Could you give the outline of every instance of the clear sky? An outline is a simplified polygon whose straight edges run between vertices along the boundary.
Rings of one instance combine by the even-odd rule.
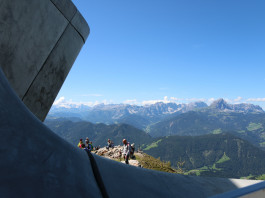
[[[85,103],[91,105],[101,103],[118,103],[147,104],[156,101],[173,101],[180,103],[201,100],[208,102],[222,97],[233,103],[248,102],[259,105],[265,109],[265,11],[265,0],[131,0],[73,0],[73,2],[89,24],[91,32],[56,99],[56,105],[63,101],[69,103]]]

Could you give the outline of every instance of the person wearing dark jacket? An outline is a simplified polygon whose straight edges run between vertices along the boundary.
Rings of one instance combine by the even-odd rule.
[[[114,144],[109,138],[107,142],[107,147],[106,147],[109,151],[109,148],[114,148]]]

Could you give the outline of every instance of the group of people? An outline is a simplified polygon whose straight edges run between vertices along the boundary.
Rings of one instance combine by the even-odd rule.
[[[135,159],[134,152],[135,148],[133,143],[132,145],[125,139],[123,139],[123,148],[122,153],[121,153],[124,159],[126,164],[129,164],[129,158],[134,159]],[[94,148],[92,144],[92,142],[90,142],[88,136],[85,141],[85,144],[81,138],[77,146],[82,149],[86,150],[86,151],[90,152],[94,150]],[[109,139],[108,138],[107,145],[106,149],[113,148],[114,148],[114,142]]]
[[[86,137],[85,143],[83,143],[83,139],[80,139],[80,140],[77,146],[80,148],[90,152],[93,151],[94,148],[93,147],[92,142],[90,142],[88,137]]]
[[[125,139],[123,139],[123,148],[122,155],[124,159],[126,164],[129,164],[129,158],[134,159],[135,159],[134,152],[135,148],[133,143],[132,145]],[[107,147],[106,147],[109,151],[109,148],[114,148],[114,145],[113,140],[112,142],[109,138],[107,142]]]

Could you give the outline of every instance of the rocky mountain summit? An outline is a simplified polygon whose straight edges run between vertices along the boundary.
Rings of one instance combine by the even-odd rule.
[[[122,154],[123,146],[118,145],[113,148],[111,148],[107,149],[106,147],[102,148],[98,149],[100,150],[92,151],[92,152],[100,156],[117,161],[119,161],[123,163],[125,163],[124,159],[122,158]],[[134,159],[129,159],[129,164],[135,166],[139,167],[143,167],[138,160]],[[135,152],[134,155],[137,155],[139,158],[139,155],[143,155],[139,152]]]
[[[236,104],[228,104],[225,100],[221,98],[213,102],[209,107],[210,109],[214,109],[220,111],[228,112],[245,113],[264,113],[263,109],[260,106],[246,103]]]
[[[130,165],[143,168],[155,170],[172,173],[176,173],[183,174],[183,171],[180,169],[177,170],[171,167],[171,163],[169,162],[163,162],[141,151],[135,151],[134,153],[135,159],[129,159],[129,165]],[[92,152],[100,156],[113,160],[123,163],[125,163],[125,162],[122,157],[121,153],[122,153],[123,146],[118,145],[113,148],[106,149],[108,148],[105,147],[100,149]]]

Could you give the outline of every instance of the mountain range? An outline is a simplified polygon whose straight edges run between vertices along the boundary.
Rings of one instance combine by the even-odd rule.
[[[202,102],[196,102],[187,104],[165,103],[159,102],[155,104],[142,106],[123,104],[113,104],[107,105],[101,104],[93,107],[89,107],[84,105],[77,107],[70,108],[53,106],[49,113],[47,118],[53,118],[64,117],[69,119],[73,121],[77,118],[94,123],[103,123],[107,124],[122,123],[129,124],[137,128],[149,131],[148,130],[150,125],[154,124],[191,111],[201,110],[211,108],[212,110],[217,109],[220,111],[228,112],[247,113],[260,113],[264,111],[258,106],[250,104],[236,104],[238,105],[227,104],[222,98],[212,103],[209,108],[206,103]]]
[[[249,141],[257,146],[264,147],[265,143],[265,114],[263,110],[258,106],[248,104],[244,104],[232,105],[227,103],[222,99],[214,102],[209,107],[187,112],[156,123],[149,126],[148,131],[151,136],[155,137],[177,135],[185,136],[189,135],[192,136],[208,134],[216,134],[224,132],[228,132],[232,133],[237,136]]]
[[[198,102],[187,104],[165,103],[160,102],[155,104],[142,106],[123,104],[114,104],[106,105],[102,104],[91,107],[83,106],[70,108],[53,106],[48,114],[48,118],[54,117],[56,118],[61,117],[72,118],[77,117],[85,121],[88,121],[94,123],[103,123],[107,124],[122,123],[129,124],[134,126],[140,129],[145,129],[149,125],[153,123],[157,122],[172,115],[175,115],[190,111],[199,108],[207,107],[207,104],[203,102]]]

